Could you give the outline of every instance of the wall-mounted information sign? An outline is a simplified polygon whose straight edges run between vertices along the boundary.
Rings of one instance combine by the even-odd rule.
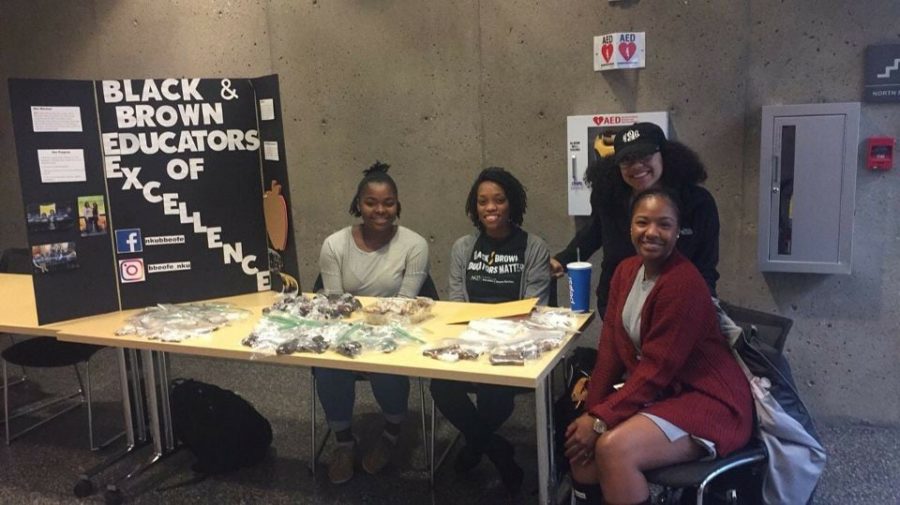
[[[864,102],[900,102],[900,44],[867,46],[865,53],[865,71]]]
[[[600,71],[635,68],[644,68],[646,64],[646,57],[645,32],[618,32],[594,37],[593,51],[594,71]]]

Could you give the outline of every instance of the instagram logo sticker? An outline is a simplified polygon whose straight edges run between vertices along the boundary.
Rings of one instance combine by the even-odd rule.
[[[123,283],[128,283],[141,282],[145,281],[145,272],[143,259],[139,258],[132,258],[130,259],[119,260],[119,269],[121,281]]]

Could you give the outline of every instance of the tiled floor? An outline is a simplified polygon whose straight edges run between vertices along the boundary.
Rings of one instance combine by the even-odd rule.
[[[410,400],[411,414],[396,461],[377,477],[366,475],[360,468],[354,480],[340,487],[328,484],[322,467],[317,481],[308,473],[309,447],[309,369],[278,367],[229,361],[174,357],[171,363],[171,377],[191,377],[233,389],[252,402],[272,423],[275,439],[272,454],[260,466],[184,485],[192,476],[190,454],[181,450],[133,486],[125,487],[125,497],[134,504],[208,504],[233,503],[409,504],[535,503],[536,476],[533,401],[529,395],[520,395],[514,416],[501,431],[517,445],[517,460],[526,470],[525,493],[513,501],[507,497],[490,463],[485,461],[469,474],[457,477],[449,466],[441,469],[433,492],[424,471],[417,384],[413,383]],[[103,460],[110,452],[92,453],[87,449],[85,414],[79,409],[0,449],[0,504],[103,503],[102,491],[80,501],[72,491],[80,472]],[[900,426],[882,427],[820,419],[820,428],[830,459],[814,501],[817,505],[872,504],[900,504]],[[121,423],[114,354],[106,350],[97,357],[93,368],[100,429],[108,430]],[[11,402],[62,387],[74,376],[70,371],[33,372],[32,379],[42,387],[13,386]],[[362,443],[377,430],[378,416],[367,384],[359,386],[357,416]],[[453,433],[445,424],[438,432],[439,444],[448,442]],[[135,464],[131,459],[116,468],[127,471]],[[103,485],[109,478],[109,472],[99,479]]]

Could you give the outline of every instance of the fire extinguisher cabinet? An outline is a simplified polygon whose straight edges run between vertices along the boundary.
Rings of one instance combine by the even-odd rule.
[[[764,272],[791,272],[837,274],[851,274],[852,237],[858,155],[860,103],[832,103],[793,105],[766,106],[762,109],[758,243],[759,269]]]

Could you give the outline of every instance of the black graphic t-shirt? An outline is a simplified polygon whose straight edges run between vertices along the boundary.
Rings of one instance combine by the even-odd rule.
[[[465,277],[466,288],[471,302],[492,303],[511,301],[519,299],[524,271],[524,260],[528,234],[520,228],[515,228],[512,234],[500,241],[495,241],[482,232],[476,240],[472,254],[466,266]]]

